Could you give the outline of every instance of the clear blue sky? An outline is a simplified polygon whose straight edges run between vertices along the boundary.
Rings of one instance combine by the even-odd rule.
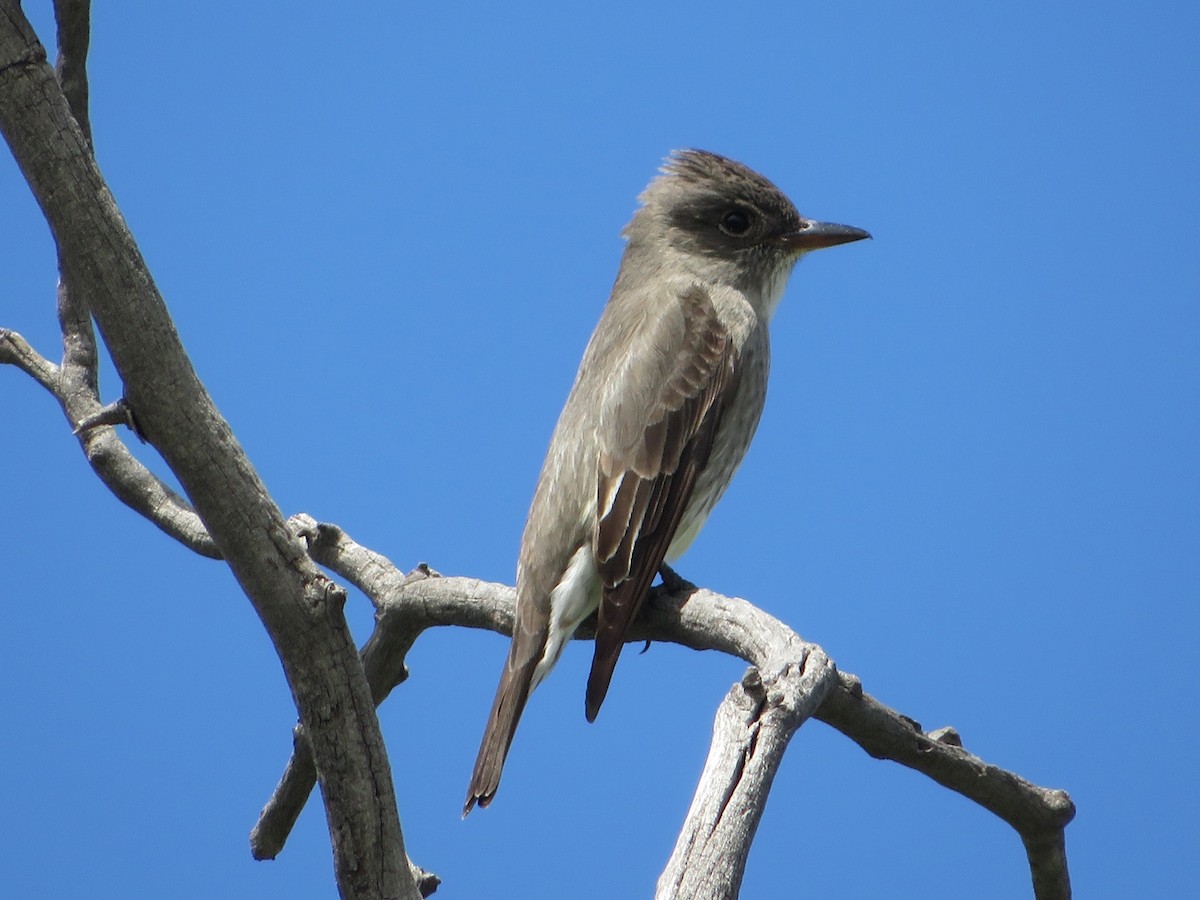
[[[774,179],[808,215],[869,228],[876,240],[819,253],[800,265],[775,321],[771,394],[756,442],[732,489],[679,569],[698,584],[752,599],[821,645],[875,695],[931,728],[952,723],[983,758],[1073,795],[1080,811],[1067,840],[1078,897],[1197,896],[1197,628],[1200,624],[1200,179],[1200,5],[1180,3],[824,3],[388,4],[122,4],[97,7],[92,42],[92,114],[99,159],[203,378],[284,510],[332,520],[406,569],[424,560],[443,572],[511,582],[521,526],[551,428],[615,272],[634,199],[669,149],[697,145],[739,158]],[[20,372],[3,370],[0,681],[5,814],[0,822],[0,894],[15,897],[327,898],[334,895],[323,813],[312,803],[278,862],[251,862],[246,835],[288,755],[294,713],[278,663],[253,612],[223,565],[193,557],[116,502],[89,471],[54,402]],[[529,707],[495,805],[460,822],[465,785],[506,646],[500,636],[459,631],[427,635],[411,654],[412,677],[381,709],[410,852],[445,880],[440,897],[647,897],[673,842],[706,750],[713,711],[743,664],[665,645],[624,657],[598,723],[582,718],[588,650],[577,644]],[[1018,837],[979,808],[811,723],[796,738],[776,785],[748,866],[744,897],[1023,897],[1030,888]],[[6,153],[0,161],[0,320],[57,359],[52,242],[23,182]],[[370,631],[369,604],[354,595],[349,611],[360,639]],[[27,3],[46,39],[49,3]]]

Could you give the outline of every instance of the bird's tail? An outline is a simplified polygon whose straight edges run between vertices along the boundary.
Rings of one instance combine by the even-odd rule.
[[[521,715],[530,693],[536,660],[530,660],[523,664],[515,662],[510,654],[500,681],[475,764],[463,812],[464,819],[476,804],[486,808],[496,792],[506,757]]]

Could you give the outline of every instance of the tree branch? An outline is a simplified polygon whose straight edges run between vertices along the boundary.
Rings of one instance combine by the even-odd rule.
[[[116,430],[110,427],[87,427],[103,409],[97,392],[94,341],[89,318],[75,315],[77,308],[68,297],[79,293],[68,294],[60,280],[59,303],[64,335],[64,355],[62,365],[56,366],[37,353],[19,333],[0,327],[0,364],[11,364],[30,376],[53,396],[60,406],[94,472],[118,499],[188,548],[205,557],[219,559],[220,554],[200,519],[190,504],[143,465],[120,439]]]
[[[757,819],[745,813],[749,806],[760,812],[780,757],[793,732],[810,715],[836,728],[876,758],[889,759],[916,770],[995,813],[1017,830],[1026,844],[1037,900],[1067,900],[1070,896],[1063,831],[1074,815],[1074,806],[1065,792],[1038,787],[965,751],[949,728],[925,735],[917,723],[865,694],[857,677],[837,671],[822,649],[806,642],[783,623],[745,601],[687,585],[656,589],[628,637],[628,641],[669,641],[698,650],[716,650],[739,657],[755,667],[727,696],[719,711],[707,763],[674,854],[658,885],[659,897],[735,897]],[[405,655],[425,628],[457,625],[511,634],[516,592],[509,586],[458,577],[441,577],[424,565],[406,575],[381,555],[359,545],[337,527],[297,515],[291,524],[307,541],[313,558],[363,591],[377,608],[376,627],[362,651],[364,669],[377,703],[406,678]],[[312,774],[306,774],[305,745],[298,741],[284,775],[254,828],[251,842],[256,857],[278,854],[312,787]],[[709,870],[695,864],[702,848],[708,850]],[[584,640],[592,635],[586,624],[575,636]],[[713,830],[713,838],[703,847],[703,828]],[[682,869],[697,869],[695,882]]]
[[[58,55],[56,63],[56,73],[69,107],[89,146],[92,142],[89,108],[89,85],[86,70],[86,62],[90,41],[90,0],[55,0],[54,8],[57,31]]]
[[[43,387],[53,393],[57,391],[58,367],[36,352],[23,336],[16,332],[5,328],[0,328],[0,364],[12,364],[29,375]]]
[[[103,410],[98,390],[98,351],[84,285],[73,282],[60,257],[57,312],[63,339],[62,366],[55,366],[35,352],[19,334],[0,328],[0,362],[13,364],[30,375],[57,400],[93,471],[118,499],[194,552],[209,558],[221,558],[213,541],[190,504],[136,459],[113,429],[89,426]],[[58,0],[55,5],[59,45],[57,76],[68,99],[71,115],[79,125],[90,151],[91,141],[87,103],[88,93],[86,62],[89,36],[88,3],[84,0]]]
[[[815,715],[853,740],[874,758],[892,760],[913,769],[984,807],[1015,828],[1025,844],[1038,900],[1054,900],[1071,897],[1065,850],[1064,828],[1075,816],[1075,806],[1065,791],[1039,787],[964,750],[954,729],[939,729],[926,735],[915,721],[887,707],[863,692],[859,680],[843,673],[839,687],[832,692]]]
[[[837,671],[819,647],[805,644],[785,626],[771,636],[776,649],[765,671],[753,667],[730,691],[717,710],[709,753],[689,811],[671,856],[657,884],[656,900],[715,898],[730,900],[738,896],[750,847],[764,812],[769,792],[790,739],[837,683]]]
[[[344,897],[419,897],[404,851],[389,767],[367,683],[342,613],[343,594],[313,564],[287,525],[193,370],[149,272],[92,158],[89,143],[74,116],[35,36],[15,0],[0,0],[0,128],[53,232],[65,281],[73,287],[86,284],[86,299],[125,387],[125,394],[149,440],[167,461],[263,622],[283,663],[322,785],[339,887]]]

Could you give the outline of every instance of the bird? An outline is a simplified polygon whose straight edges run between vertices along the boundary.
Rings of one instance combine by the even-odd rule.
[[[462,815],[493,800],[519,720],[531,693],[549,673],[577,628],[596,612],[594,654],[585,694],[585,717],[593,722],[605,697],[627,633],[644,602],[657,571],[687,549],[730,482],[754,435],[765,402],[769,364],[769,324],[795,263],[807,252],[871,237],[864,229],[806,219],[774,184],[747,166],[712,152],[690,149],[672,152],[639,198],[640,206],[622,232],[626,244],[612,292],[586,348],[573,385],[558,419],[530,506],[517,560],[516,607],[512,639],[471,777]]]

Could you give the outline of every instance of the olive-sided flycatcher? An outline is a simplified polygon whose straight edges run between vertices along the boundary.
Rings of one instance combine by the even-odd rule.
[[[690,150],[674,153],[640,197],[641,206],[623,232],[627,244],[610,298],[589,343],[552,438],[528,514],[517,565],[517,606],[512,640],[469,787],[463,814],[492,800],[520,716],[530,694],[552,668],[579,624],[598,608],[594,656],[586,691],[586,718],[593,721],[604,698],[629,627],[641,608],[657,570],[686,549],[723,493],[750,444],[764,404],[769,366],[768,324],[795,263],[805,252],[870,237],[862,229],[807,220],[773,183],[741,164],[709,152]]]

